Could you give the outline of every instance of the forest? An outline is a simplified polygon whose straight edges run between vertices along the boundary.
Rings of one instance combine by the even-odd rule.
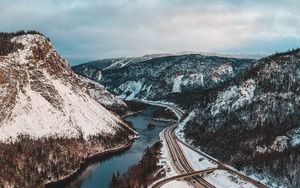
[[[47,137],[49,138],[33,139],[26,135],[19,135],[17,141],[12,141],[9,143],[0,143],[0,187],[43,187],[49,181],[54,181],[71,174],[85,161],[85,159],[97,153],[102,152],[106,149],[114,148],[126,145],[131,142],[128,138],[127,132],[122,131],[117,131],[116,135],[106,134],[99,134],[91,137],[86,140],[81,137],[75,138]]]
[[[34,31],[33,30],[29,31],[25,31],[21,30],[23,31],[13,32],[0,32],[0,56],[4,56],[10,53],[15,52],[19,49],[23,47],[22,44],[18,44],[14,42],[11,41],[12,38],[18,36],[20,36],[26,34],[37,34],[42,35],[40,32]],[[47,38],[48,40],[50,39],[48,38]]]

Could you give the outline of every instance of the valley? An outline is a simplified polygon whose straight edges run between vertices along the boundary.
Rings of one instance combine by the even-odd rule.
[[[98,61],[77,66],[72,68],[78,73],[96,80],[95,75],[101,75],[97,81],[105,85],[107,89],[121,98],[148,101],[162,100],[166,104],[176,104],[187,112],[182,119],[191,116],[186,121],[180,136],[188,142],[188,143],[223,162],[232,166],[271,187],[298,187],[297,165],[291,166],[298,158],[298,152],[297,137],[294,133],[298,128],[298,82],[299,49],[279,53],[257,60],[234,60],[239,62],[238,66],[233,63],[230,69],[228,63],[233,59],[223,58],[198,56],[194,54],[190,55],[155,57],[146,60],[137,58],[120,66],[109,66],[116,62],[112,60],[104,60],[108,65]],[[188,77],[196,72],[206,76],[194,78],[201,83],[191,81]],[[205,61],[215,61],[220,62],[213,67],[211,63],[207,64],[207,69],[203,68]],[[285,175],[278,173],[278,164],[283,164],[281,170]],[[216,74],[211,74],[217,70],[223,70]],[[150,85],[154,83],[158,83],[154,88]],[[294,156],[289,161],[286,156]],[[110,79],[119,81],[111,83]],[[202,67],[197,70],[198,63]],[[194,66],[188,66],[192,61]],[[160,81],[153,82],[153,78]],[[99,68],[98,64],[105,66]],[[168,68],[162,68],[166,64]],[[184,66],[181,70],[178,66]],[[163,87],[158,86],[161,82]],[[215,79],[217,74],[219,79]],[[201,59],[200,63],[197,58]]]
[[[120,187],[120,181],[124,188],[145,186],[154,187],[165,187],[179,185],[186,187],[297,187],[299,183],[298,175],[299,147],[299,73],[300,53],[298,49],[276,54],[259,59],[253,59],[215,56],[208,56],[201,54],[175,54],[152,55],[140,57],[99,60],[72,67],[53,48],[49,38],[44,37],[41,33],[32,31],[15,33],[1,33],[3,40],[10,48],[1,51],[0,78],[1,106],[0,125],[0,163],[3,168],[0,171],[0,185],[4,187],[53,187],[60,186],[73,188],[101,186],[108,187]],[[140,162],[150,160],[148,167]],[[136,171],[144,172],[141,177]]]

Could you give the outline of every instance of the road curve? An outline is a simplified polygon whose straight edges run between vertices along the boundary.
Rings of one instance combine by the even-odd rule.
[[[217,169],[218,168],[211,168],[213,169],[209,169],[197,171],[190,173],[179,175],[168,178],[165,179],[156,183],[151,187],[154,188],[158,188],[167,183],[173,180],[182,179],[189,177],[190,177],[201,174],[206,173],[210,173]]]
[[[196,176],[189,177],[189,174],[194,173],[195,173],[195,171],[192,167],[189,162],[186,158],[176,139],[177,138],[174,133],[174,129],[177,127],[178,123],[175,124],[165,129],[163,133],[165,139],[171,156],[173,165],[178,173],[181,175],[187,175],[186,181],[187,181],[192,185],[197,188],[215,188],[215,187],[205,180],[199,175],[194,175]],[[184,113],[181,109],[177,108],[174,108],[172,105],[168,104],[162,104],[154,102],[146,101],[139,101],[142,102],[154,105],[166,107],[173,111],[177,116],[179,121],[183,117]],[[155,188],[161,187],[164,184],[168,182],[163,180],[156,183]]]
[[[172,133],[174,137],[179,142],[183,144],[194,151],[204,156],[217,164],[219,169],[222,169],[227,171],[231,173],[236,175],[245,181],[252,183],[254,185],[259,188],[268,188],[268,186],[264,185],[257,181],[237,171],[230,168],[226,165],[208,155],[204,153],[199,151],[193,147],[184,142],[177,137],[173,131]],[[181,117],[183,116],[184,112],[180,109],[172,105],[168,104],[164,106],[168,108],[171,110],[175,113],[176,113]]]

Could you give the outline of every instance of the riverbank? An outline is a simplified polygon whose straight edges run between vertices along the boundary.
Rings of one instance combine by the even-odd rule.
[[[159,158],[162,145],[161,141],[157,141],[154,145],[145,149],[144,154],[142,158],[138,163],[138,164],[132,166],[128,169],[128,173],[122,176],[118,175],[112,177],[112,181],[109,188],[131,188],[148,187],[148,185],[164,176],[164,172],[161,165],[158,165]]]
[[[80,167],[74,171],[74,172],[67,176],[61,178],[61,179],[54,181],[46,183],[45,187],[48,188],[66,187],[67,186],[77,178],[88,166],[94,163],[100,162],[114,155],[120,154],[121,153],[125,151],[131,147],[133,142],[134,142],[134,139],[131,139],[129,143],[126,145],[125,146],[112,149],[105,150],[105,151],[93,154],[93,155],[86,158],[84,162],[80,164]]]
[[[117,173],[121,176],[128,171],[128,169],[139,163],[143,156],[143,152],[149,147],[150,148],[159,138],[159,133],[166,127],[170,125],[170,122],[157,122],[152,119],[153,115],[157,110],[163,107],[154,106],[150,105],[143,111],[127,117],[126,116],[125,121],[131,122],[135,128],[138,133],[139,131],[140,138],[135,141],[130,148],[125,151],[115,154],[98,164],[89,165],[86,171],[83,172],[77,179],[72,182],[72,186],[67,188],[83,188],[98,187],[107,188],[110,186],[113,176],[117,177]],[[157,125],[153,129],[149,130],[148,127],[149,123]]]

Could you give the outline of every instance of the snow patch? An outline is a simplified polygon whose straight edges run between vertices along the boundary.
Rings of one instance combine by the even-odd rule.
[[[176,136],[185,142],[184,133],[184,127],[188,121],[189,121],[195,117],[195,111],[191,111],[193,112],[190,112],[188,116],[182,121],[180,122],[175,130],[175,132]]]
[[[114,133],[116,128],[121,121],[114,116],[100,104],[92,99],[87,94],[83,93],[79,95],[73,92],[70,87],[64,85],[57,80],[53,80],[54,85],[58,91],[64,102],[61,110],[54,107],[43,97],[38,93],[31,90],[28,86],[25,90],[25,93],[19,92],[16,104],[9,119],[8,119],[1,124],[0,140],[4,141],[8,139],[16,139],[19,134],[26,134],[34,138],[54,136],[71,138],[72,137],[77,137],[82,133],[85,139],[90,135],[95,135],[99,133]]]
[[[183,76],[184,75],[179,75],[181,76],[177,76],[174,80],[173,83],[174,81],[173,85],[172,92],[181,92],[181,84]]]
[[[223,64],[221,65],[215,69],[214,70],[213,69],[212,80],[217,83],[218,82],[222,80],[221,78],[225,75],[232,75],[233,73],[233,69],[231,65],[227,64]]]
[[[256,148],[256,152],[260,153],[264,153],[268,151],[268,147],[264,146],[257,146]]]
[[[163,179],[171,177],[178,175],[179,175],[173,167],[172,162],[170,159],[172,159],[171,155],[168,148],[167,143],[163,135],[164,134],[163,132],[165,131],[163,131],[159,134],[161,141],[162,139],[163,144],[161,150],[161,158],[159,160],[158,165],[162,165],[166,173],[166,175]]]
[[[105,68],[103,70],[115,69],[116,68],[121,68],[125,66],[131,62],[133,61],[133,59],[127,58],[122,58],[124,59],[119,60]]]
[[[221,93],[219,93],[218,97],[215,103],[212,107],[211,110],[211,114],[214,116],[222,112],[227,110],[230,111],[236,110],[241,107],[249,103],[250,103],[254,96],[254,91],[256,87],[255,82],[253,79],[248,79],[240,86],[232,86],[225,91]]]
[[[288,134],[289,138],[290,136],[292,140],[291,141],[292,146],[295,146],[300,144],[300,128],[296,128],[298,129],[295,129],[289,132],[291,133]]]
[[[169,182],[168,182],[162,186],[160,187],[163,188],[193,188],[194,186],[188,184],[187,182],[183,181],[174,180]]]
[[[203,178],[206,180],[216,187],[217,188],[225,188],[223,187],[230,188],[256,188],[256,186],[255,186],[249,182],[247,182],[241,179],[237,176],[228,172],[229,171],[221,170],[215,170],[213,173],[209,174],[205,177]]]
[[[195,74],[191,74],[189,75],[190,81],[188,81],[192,84],[196,84],[197,83],[203,86],[204,86],[204,78],[203,74],[197,73],[193,73]]]
[[[180,75],[176,77],[173,81],[173,85],[172,92],[181,92],[181,86],[188,86],[199,85],[204,86],[204,78],[203,74],[197,73],[192,73],[194,74],[184,75]]]
[[[213,162],[209,160],[209,159],[202,155],[194,151],[183,144],[179,142],[180,143],[178,143],[182,150],[192,167],[195,171],[208,169],[212,168],[216,168],[219,166]]]
[[[97,81],[100,81],[102,77],[102,75],[101,71],[97,71],[99,72],[96,74],[98,74],[97,79]]]
[[[290,142],[290,138],[289,138],[286,136],[277,136],[271,147],[271,149],[276,151],[281,152],[283,151],[289,146]]]
[[[119,97],[123,99],[129,100],[133,100],[137,94],[141,91],[143,84],[141,81],[128,81],[128,82],[121,84],[118,88],[122,90],[123,92]]]

